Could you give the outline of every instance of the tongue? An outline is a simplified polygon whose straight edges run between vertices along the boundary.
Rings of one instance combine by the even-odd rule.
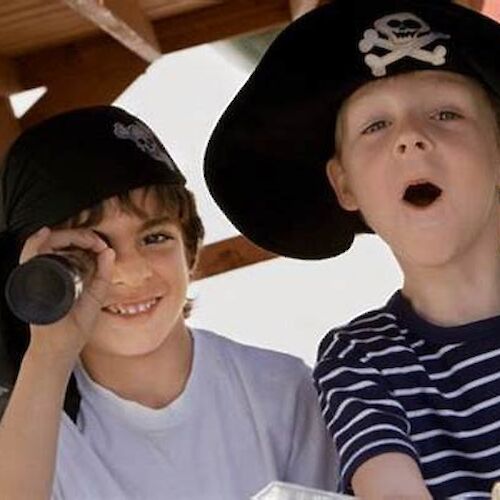
[[[423,183],[409,186],[406,190],[404,195],[404,199],[406,202],[418,207],[425,207],[431,205],[441,194],[441,189],[431,183]]]

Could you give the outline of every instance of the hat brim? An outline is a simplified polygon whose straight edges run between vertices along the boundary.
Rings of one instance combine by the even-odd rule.
[[[433,69],[463,73],[476,78],[492,91],[500,95],[500,69],[496,60],[500,39],[500,28],[497,23],[469,9],[447,3],[418,0],[379,0],[375,2],[360,0],[337,0],[304,16],[284,30],[271,46],[252,75],[221,117],[210,139],[205,155],[205,179],[212,196],[237,229],[260,246],[281,255],[304,259],[319,259],[338,255],[350,247],[356,233],[371,231],[357,213],[347,212],[340,207],[326,177],[326,163],[335,154],[334,141],[336,117],[342,101],[362,85],[375,79],[358,48],[359,41],[376,18],[396,12],[412,12],[429,22],[433,30],[450,34],[449,57],[444,65],[432,67],[427,63],[408,58],[391,65],[389,76],[409,71]]]

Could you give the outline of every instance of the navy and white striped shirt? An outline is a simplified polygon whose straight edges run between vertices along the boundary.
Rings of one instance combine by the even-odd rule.
[[[324,418],[333,437],[340,457],[342,491],[351,492],[351,476],[365,460],[385,452],[400,452],[410,455],[419,463],[424,479],[433,497],[489,498],[494,481],[500,479],[500,316],[457,327],[444,328],[430,324],[416,314],[401,293],[397,292],[385,307],[362,315],[344,327],[332,330],[322,341],[314,374]]]

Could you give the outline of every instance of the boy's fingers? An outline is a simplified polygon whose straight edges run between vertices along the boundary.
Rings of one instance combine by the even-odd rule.
[[[98,253],[107,248],[107,244],[94,232],[86,229],[64,230],[50,231],[47,227],[36,233],[27,240],[25,245],[21,254],[21,262],[24,262],[35,255],[39,254],[56,252],[77,248]]]
[[[20,262],[22,263],[30,258],[34,255],[38,253],[40,248],[48,239],[51,233],[50,229],[44,226],[39,230],[27,239],[23,247],[20,257]]]
[[[95,276],[94,276],[84,292],[93,302],[98,304],[101,308],[104,304],[111,284],[112,273],[115,257],[115,251],[108,247],[99,253],[97,257],[97,268]],[[86,300],[85,299],[82,295],[82,300]]]
[[[50,246],[49,250],[57,251],[69,248],[76,247],[87,250],[92,250],[96,252],[101,251],[107,247],[106,243],[96,234],[89,230],[64,230],[62,231],[55,231],[49,241],[45,242]]]

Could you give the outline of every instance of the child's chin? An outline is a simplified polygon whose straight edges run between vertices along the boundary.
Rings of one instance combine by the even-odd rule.
[[[163,341],[157,337],[148,336],[147,338],[137,339],[123,339],[121,343],[113,342],[107,346],[107,350],[112,354],[122,357],[134,357],[145,356],[155,351]]]
[[[420,237],[418,242],[402,246],[396,256],[403,268],[408,265],[423,267],[433,267],[437,268],[448,264],[454,260],[458,254],[458,250],[449,239],[443,237],[425,238]]]

